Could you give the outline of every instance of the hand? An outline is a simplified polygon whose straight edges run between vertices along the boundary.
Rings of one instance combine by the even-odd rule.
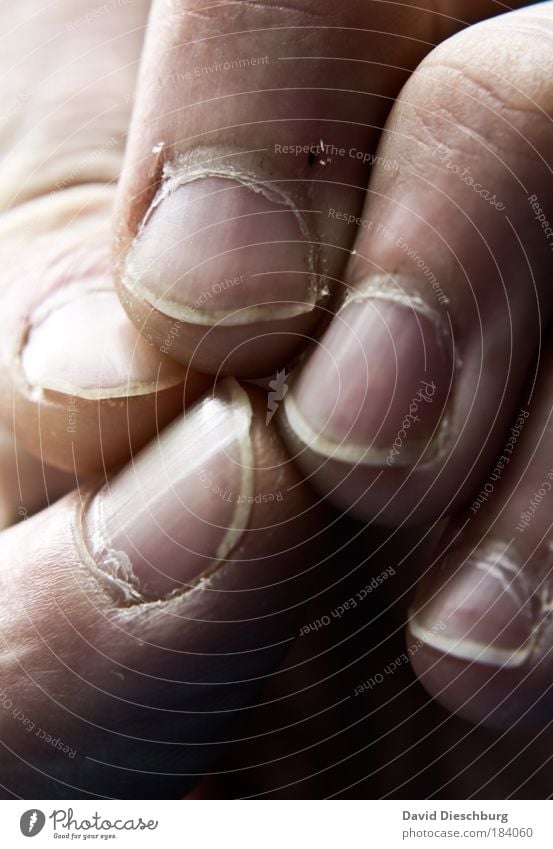
[[[435,523],[476,496],[510,434],[509,419],[530,369],[548,308],[546,284],[548,173],[542,157],[548,150],[548,82],[535,69],[545,67],[550,3],[467,30],[424,59],[387,116],[401,85],[432,45],[460,27],[458,8],[442,16],[412,7],[398,18],[381,4],[368,15],[366,4],[302,11],[247,4],[172,13],[159,1],[152,11],[115,215],[117,286],[123,305],[140,332],[126,318],[113,291],[109,262],[109,216],[128,122],[147,4],[114,4],[108,15],[62,3],[28,23],[31,2],[17,5],[25,44],[5,60],[11,99],[3,129],[1,242],[3,247],[2,413],[20,443],[49,463],[70,470],[79,490],[1,537],[4,582],[1,631],[6,642],[2,738],[8,748],[2,781],[15,795],[174,795],[195,784],[230,738],[230,768],[258,776],[257,789],[292,785],[299,794],[312,763],[293,751],[312,747],[332,765],[341,758],[319,742],[366,715],[365,697],[374,699],[366,742],[377,765],[315,782],[316,792],[383,792],[376,751],[397,728],[403,756],[411,752],[421,728],[401,721],[385,690],[354,692],[404,653],[433,694],[474,721],[512,724],[548,689],[546,510],[534,512],[515,548],[517,585],[484,592],[463,563],[469,551],[485,578],[513,573],[512,559],[489,562],[545,470],[549,389],[546,364],[531,387],[531,413],[491,499],[467,528],[461,516],[442,539],[427,530],[392,532],[386,543],[327,512],[309,486],[352,515],[401,528],[405,521]],[[260,689],[300,629],[314,621],[301,603],[341,605],[348,579],[354,595],[392,564],[397,579],[339,622],[352,653],[333,652],[350,691],[320,688],[335,667],[315,663],[318,642],[300,638],[265,692]],[[255,376],[282,368],[309,338],[319,339],[268,429],[265,398],[229,380],[212,389],[205,373]],[[414,621],[406,652],[399,639],[413,582],[454,542],[447,568],[461,565],[464,585],[427,578],[428,604]],[[392,464],[385,462],[422,379],[427,387]],[[232,759],[261,763],[266,746],[283,739],[293,752],[273,757],[266,777]],[[315,704],[293,674],[298,654],[324,696]],[[406,664],[392,676],[395,705],[416,687]],[[297,745],[297,728],[307,709],[312,746]],[[402,793],[397,762],[386,768],[390,791]],[[239,66],[220,63],[219,42],[231,46]],[[506,605],[513,592],[526,594],[514,620]],[[308,633],[336,645],[338,626]],[[487,179],[478,191],[466,180],[468,168]],[[131,458],[131,463],[104,485],[97,479]],[[282,756],[296,777],[279,782]],[[450,617],[452,588],[465,605]],[[469,20],[496,10],[479,2]],[[283,447],[283,437],[303,471],[301,476]],[[487,769],[495,775],[501,768],[488,753]],[[282,703],[293,704],[291,720],[283,719]],[[444,771],[451,781],[457,767],[451,758]],[[281,149],[308,146],[302,157]],[[359,568],[370,555],[371,574]],[[360,745],[349,735],[351,756]]]
[[[339,509],[365,521],[399,528],[460,513],[435,556],[443,562],[425,580],[410,629],[428,645],[414,663],[422,681],[447,707],[475,721],[505,724],[545,712],[550,675],[550,574],[549,510],[538,508],[550,492],[548,346],[544,337],[553,304],[549,282],[553,241],[552,181],[550,168],[552,88],[542,70],[549,62],[553,4],[544,3],[485,21],[458,33],[422,58],[431,40],[445,37],[471,9],[451,3],[444,18],[412,6],[392,19],[387,4],[324,4],[304,4],[301,11],[229,3],[203,14],[160,0],[153,7],[115,215],[117,285],[128,314],[155,345],[188,366],[217,374],[258,376],[279,368],[303,345],[279,423],[293,457],[318,492]],[[216,70],[222,43],[230,56],[271,58],[226,72]],[[443,632],[430,631],[437,620],[446,622]],[[219,291],[213,281],[235,281]],[[419,62],[400,93],[398,86]]]

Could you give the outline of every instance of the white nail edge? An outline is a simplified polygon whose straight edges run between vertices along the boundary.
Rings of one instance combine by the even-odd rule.
[[[230,393],[233,415],[237,429],[237,436],[240,448],[240,468],[242,473],[241,492],[249,494],[247,499],[238,499],[235,504],[232,525],[219,545],[215,553],[215,557],[210,569],[219,565],[236,545],[242,537],[248,525],[251,513],[251,505],[248,500],[254,493],[253,447],[251,437],[251,428],[253,417],[253,411],[248,395],[234,378],[226,378],[221,385]]]
[[[57,290],[37,306],[30,314],[25,332],[21,337],[21,345],[18,353],[22,371],[29,385],[31,395],[35,401],[40,401],[44,391],[56,392],[86,400],[108,400],[115,399],[124,400],[128,398],[151,394],[184,383],[184,366],[182,374],[177,373],[163,380],[149,381],[125,381],[114,386],[107,387],[84,388],[72,382],[53,376],[46,379],[29,381],[24,365],[24,352],[30,332],[57,310],[75,300],[91,294],[104,293],[116,295],[114,287],[103,275],[85,281],[67,285]],[[159,359],[167,359],[160,352]]]
[[[420,612],[410,609],[408,613],[409,626],[414,636],[436,650],[460,659],[501,668],[516,668],[522,666],[534,652],[539,624],[532,631],[529,637],[522,646],[510,649],[504,649],[459,637],[449,637],[444,633],[425,628],[420,619]],[[503,589],[512,597],[516,605],[523,605],[513,583],[516,576],[522,583],[522,593],[529,597],[532,591],[526,585],[524,572],[508,554],[508,546],[493,543],[480,550],[478,559],[470,558],[475,568],[489,572]],[[506,576],[505,572],[509,573],[510,577]]]
[[[434,462],[445,452],[445,435],[448,429],[448,414],[443,415],[435,435],[431,440],[421,441],[403,447],[399,457],[395,457],[393,465],[389,465],[385,462],[390,456],[390,446],[380,448],[374,445],[363,445],[349,441],[347,437],[341,442],[337,442],[316,431],[299,410],[293,392],[288,392],[284,399],[283,408],[290,429],[311,452],[331,460],[346,462],[358,466],[396,468],[410,467],[415,462],[420,469]]]
[[[409,626],[412,633],[416,638],[433,649],[456,658],[485,665],[504,668],[517,668],[523,665],[529,658],[533,648],[534,640],[530,639],[521,647],[514,649],[503,649],[462,638],[447,637],[442,633],[435,633],[418,622],[417,614],[410,614]]]
[[[291,429],[306,446],[316,454],[331,459],[371,467],[382,467],[390,455],[390,446],[379,447],[372,445],[353,443],[347,438],[339,442],[328,438],[316,431],[299,410],[292,391],[286,395],[283,406]],[[390,284],[390,275],[370,275],[362,290],[350,289],[336,314],[337,318],[351,303],[360,303],[375,299],[399,304],[423,314],[439,328],[443,326],[442,317],[417,295],[405,294]],[[447,434],[449,428],[450,418],[446,409],[431,440],[422,440],[403,447],[400,455],[389,468],[401,468],[411,466],[416,461],[418,467],[423,468],[433,463],[445,454]],[[456,368],[463,364],[460,357],[456,356]]]
[[[152,382],[127,382],[108,388],[84,389],[73,383],[55,378],[39,381],[29,384],[32,401],[39,402],[44,399],[43,392],[53,392],[74,397],[87,401],[110,401],[124,403],[131,398],[154,394],[179,385],[184,382],[184,373],[182,377],[169,378]]]

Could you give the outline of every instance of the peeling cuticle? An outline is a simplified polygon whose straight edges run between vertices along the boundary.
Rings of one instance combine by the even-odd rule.
[[[299,208],[295,198],[274,182],[261,180],[256,174],[224,162],[217,162],[217,156],[208,162],[200,162],[188,153],[164,162],[160,187],[149,208],[127,253],[124,268],[124,284],[138,294],[156,309],[170,317],[193,325],[210,326],[233,326],[287,319],[311,312],[328,298],[330,291],[321,274],[318,239],[312,225]],[[184,186],[201,182],[211,178],[227,181],[245,188],[269,202],[274,209],[265,210],[274,214],[279,208],[292,212],[297,224],[298,240],[306,250],[307,268],[301,274],[303,279],[298,287],[298,297],[275,297],[273,301],[238,305],[234,308],[218,309],[215,304],[206,308],[201,298],[188,302],[168,296],[166,292],[158,293],[144,279],[143,264],[137,253],[152,218],[163,202]],[[268,272],[246,274],[246,279],[262,276]],[[199,266],[195,265],[186,272],[195,271]],[[206,285],[209,295],[209,281]]]
[[[408,309],[412,309],[429,319],[446,336],[447,325],[443,317],[443,307],[441,311],[431,306],[428,301],[414,290],[412,279],[406,280],[403,288],[402,283],[402,276],[389,274],[377,273],[359,281],[355,285],[348,288],[343,302],[338,314],[342,311],[351,303],[361,303],[368,300],[380,299],[387,302],[393,302]]]
[[[132,467],[125,469],[93,495],[83,509],[82,532],[89,565],[121,605],[166,600],[190,591],[211,577],[239,544],[250,521],[254,489],[253,446],[251,436],[252,410],[248,394],[230,377],[219,384],[216,395],[199,403],[188,412],[185,420],[176,422],[163,432],[157,445],[148,446],[136,457]],[[222,497],[218,487],[231,487],[243,497],[229,500]],[[204,486],[208,474],[211,486]]]

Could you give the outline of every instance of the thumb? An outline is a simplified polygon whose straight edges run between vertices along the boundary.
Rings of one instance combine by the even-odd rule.
[[[182,795],[220,753],[244,707],[250,703],[294,637],[296,614],[309,591],[307,576],[315,562],[322,514],[303,485],[272,429],[266,427],[263,398],[227,380],[165,431],[101,490],[74,492],[52,507],[0,535],[0,633],[3,644],[3,674],[0,690],[0,737],[5,751],[0,766],[0,782],[10,795],[29,798],[150,798]]]

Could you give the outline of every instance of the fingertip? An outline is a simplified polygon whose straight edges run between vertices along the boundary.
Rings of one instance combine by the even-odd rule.
[[[510,730],[545,727],[550,721],[550,686],[545,665],[550,666],[545,659],[538,666],[515,669],[488,666],[474,661],[469,661],[438,650],[420,640],[420,633],[407,628],[407,645],[417,650],[411,653],[411,664],[418,679],[429,695],[448,711],[473,724],[500,730]]]
[[[538,595],[533,591],[530,578],[504,552],[489,546],[466,557],[455,550],[421,582],[409,616],[408,627],[409,652],[415,673],[429,694],[450,711],[474,723],[497,728],[521,727],[544,724],[547,720],[547,709],[551,664],[547,647],[547,627]]]
[[[229,326],[222,322],[209,325],[192,324],[183,319],[172,318],[150,303],[122,279],[118,278],[116,286],[121,303],[132,322],[148,340],[161,352],[194,371],[216,376],[232,376],[242,379],[263,378],[291,360],[311,340],[317,324],[325,312],[317,307],[307,312],[286,318],[260,319],[247,323],[239,323]],[[237,308],[234,312],[238,317],[241,310]]]
[[[264,403],[260,390],[245,388],[229,377],[216,385],[211,394],[207,393],[182,418],[178,418],[99,491],[87,512],[88,536],[93,557],[100,567],[117,578],[122,577],[129,585],[129,590],[152,600],[181,593],[224,569],[228,581],[242,583],[243,588],[270,585],[274,575],[291,576],[302,558],[298,551],[308,554],[320,525],[312,498],[298,476],[272,426],[265,426]],[[236,604],[244,606],[248,601],[236,596]]]
[[[110,205],[113,199],[113,187],[85,186],[67,190],[30,202],[3,219],[1,238],[7,257],[2,273],[3,293],[3,332],[0,344],[0,414],[21,445],[46,463],[76,474],[102,472],[122,463],[209,385],[209,378],[191,371],[158,350],[140,334],[122,309],[112,283],[107,246]]]

